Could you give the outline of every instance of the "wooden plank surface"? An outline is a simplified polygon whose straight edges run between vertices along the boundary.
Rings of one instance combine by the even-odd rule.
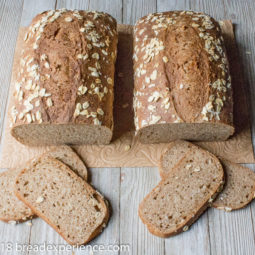
[[[255,246],[254,236],[255,202],[246,208],[235,212],[228,213],[213,209],[208,210],[187,232],[169,239],[161,239],[150,234],[140,220],[137,213],[139,203],[143,198],[159,181],[159,176],[156,168],[107,168],[101,169],[93,168],[89,169],[91,182],[98,190],[104,194],[111,204],[112,212],[109,224],[100,236],[91,242],[91,245],[106,244],[129,244],[130,252],[117,252],[106,251],[94,254],[156,254],[160,255],[169,254],[209,254],[216,255],[254,254]],[[235,0],[108,0],[15,0],[1,0],[0,5],[0,32],[1,36],[0,47],[0,65],[5,68],[0,68],[0,105],[1,109],[0,122],[0,131],[2,131],[5,110],[11,74],[12,60],[19,26],[26,26],[36,14],[44,10],[58,8],[81,9],[92,9],[108,12],[116,18],[119,23],[134,24],[137,19],[151,12],[178,9],[191,9],[199,11],[204,11],[218,19],[232,19],[236,25],[236,36],[247,83],[249,87],[251,117],[253,134],[255,129],[255,94],[255,58],[254,15],[255,1],[251,0],[240,1]],[[12,249],[8,253],[2,250],[2,244],[7,245],[10,241],[12,245],[21,244],[38,244],[45,243],[58,245],[66,243],[55,231],[40,219],[34,219],[31,226],[25,223],[13,226],[0,222],[0,254],[40,254],[34,251],[16,251]],[[51,251],[46,254],[72,254],[72,251],[59,251],[58,253]],[[92,254],[88,251],[82,251],[74,250],[75,254]],[[251,169],[255,170],[255,165],[248,165]]]

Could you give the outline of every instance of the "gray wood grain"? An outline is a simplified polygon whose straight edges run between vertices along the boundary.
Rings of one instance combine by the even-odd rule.
[[[56,8],[59,9],[59,8],[76,9],[85,10],[89,9],[89,2],[91,1],[87,0],[57,0]]]
[[[125,0],[123,3],[123,23],[126,24],[135,24],[136,21],[140,18],[150,13],[156,12],[157,4],[156,0],[139,0],[141,1],[133,0]]]
[[[255,203],[252,203],[244,209],[234,212],[228,213],[214,209],[210,209],[193,225],[189,231],[175,237],[164,239],[151,235],[139,218],[137,211],[140,202],[145,196],[159,181],[159,176],[156,168],[108,168],[98,169],[90,169],[92,183],[98,190],[104,194],[109,201],[112,208],[112,214],[109,224],[102,234],[92,241],[90,245],[103,244],[129,244],[130,252],[106,252],[93,254],[182,254],[220,254],[224,255],[241,254],[254,254],[255,246],[254,236]],[[2,67],[0,71],[0,113],[0,130],[2,134],[3,123],[11,74],[12,61],[19,25],[27,26],[36,14],[48,9],[61,8],[105,11],[114,16],[119,23],[134,24],[137,19],[151,12],[172,10],[189,9],[206,12],[217,19],[232,19],[236,26],[236,38],[240,53],[240,60],[243,64],[245,76],[251,97],[250,105],[253,133],[255,129],[255,97],[255,73],[254,69],[255,61],[255,39],[254,16],[255,0],[249,0],[130,0],[23,0],[1,0],[0,5],[0,33],[2,37],[0,43],[0,62]],[[0,222],[0,254],[4,254],[1,249],[1,243],[26,244],[36,244],[45,243],[59,245],[66,243],[53,229],[40,219],[34,219],[31,227],[25,223],[14,226]],[[13,250],[9,254],[39,254],[35,252],[17,252]],[[72,254],[72,252],[61,251],[57,252],[51,251],[46,254]],[[75,254],[92,254],[88,251],[81,251],[75,250]],[[248,165],[251,169],[255,170],[255,165]]]
[[[144,254],[149,255],[160,254],[164,254],[164,239],[155,236],[149,233],[145,225],[143,224],[138,216],[138,210],[139,202],[155,187],[159,180],[159,174],[156,168],[147,168],[122,168],[121,171],[120,202],[120,243],[129,244],[130,246],[130,254]]]

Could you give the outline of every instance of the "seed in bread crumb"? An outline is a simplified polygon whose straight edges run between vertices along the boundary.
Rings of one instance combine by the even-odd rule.
[[[195,172],[199,172],[201,169],[199,166],[195,168],[194,171]]]
[[[131,147],[130,145],[126,145],[124,148],[125,151],[129,151]]]
[[[35,202],[38,204],[43,202],[44,201],[44,197],[43,196],[39,196],[36,200]]]
[[[125,76],[124,75],[122,72],[120,72],[117,74],[119,78],[120,76],[121,78]]]
[[[122,108],[124,108],[124,109],[128,107],[130,105],[127,103],[125,104],[124,105],[123,103]]]
[[[72,20],[72,18],[70,17],[66,17],[65,20],[67,22],[71,22]]]
[[[163,62],[166,63],[168,62],[168,59],[165,55],[163,58]]]
[[[184,232],[188,230],[189,228],[189,226],[184,226],[183,229]]]
[[[81,29],[80,27],[80,32],[85,32],[85,28],[83,26]]]
[[[187,164],[185,167],[186,169],[190,169],[191,168],[191,164]]]
[[[180,89],[183,89],[184,86],[181,82],[180,87]]]

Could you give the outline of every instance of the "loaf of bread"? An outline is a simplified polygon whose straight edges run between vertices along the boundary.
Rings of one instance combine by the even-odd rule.
[[[228,62],[223,38],[219,24],[212,18],[205,14],[188,11],[175,11],[151,14],[142,18],[136,23],[134,31],[134,53],[133,57],[134,63],[134,106],[136,133],[142,143],[154,143],[167,142],[179,139],[190,140],[225,140],[234,133],[233,120],[233,107],[231,81]]]
[[[47,11],[38,15],[33,20],[24,37],[24,45],[16,79],[14,96],[15,102],[11,109],[12,128],[11,132],[14,137],[23,144],[34,145],[73,144],[108,144],[112,138],[113,120],[113,106],[114,66],[116,58],[117,40],[116,21],[109,15],[104,13],[91,11],[69,11],[65,9]]]

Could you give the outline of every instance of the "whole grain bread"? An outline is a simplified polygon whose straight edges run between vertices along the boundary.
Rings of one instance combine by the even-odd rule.
[[[231,80],[224,42],[219,24],[212,18],[206,14],[189,11],[173,11],[167,12],[150,14],[138,20],[135,26],[134,33],[134,108],[137,137],[144,143],[156,143],[167,142],[180,139],[189,140],[225,140],[234,133],[233,120],[233,109]]]
[[[224,183],[224,174],[223,169],[218,159],[213,155],[208,152],[201,149],[199,149],[192,153],[188,153],[169,173],[145,198],[141,203],[139,207],[139,215],[144,224],[146,224],[149,231],[153,234],[162,237],[168,237],[179,233],[188,230],[189,226],[195,221],[212,202],[220,191]]]
[[[211,205],[218,209],[223,209],[228,212],[234,210],[242,208],[248,204],[255,196],[255,173],[248,168],[221,158],[220,161],[223,167],[225,174],[225,185],[223,190]],[[159,171],[162,178],[166,178],[167,176],[178,163],[178,162],[188,154],[193,152],[199,148],[195,145],[185,141],[177,141],[172,143],[164,154],[162,154],[159,165]]]
[[[93,238],[100,233],[107,222],[109,217],[109,210],[103,197],[86,182],[71,171],[70,168],[58,160],[49,156],[40,158],[27,168],[23,169],[16,179],[15,186],[15,194],[40,217],[50,225],[71,245],[79,245],[87,243]]]
[[[108,144],[112,138],[113,120],[113,106],[114,66],[116,57],[117,41],[116,21],[109,15],[104,13],[91,11],[71,11],[64,9],[43,12],[35,17],[24,36],[24,45],[15,83],[14,104],[11,108],[12,129],[11,133],[19,142],[30,145],[89,144]]]
[[[0,220],[8,222],[13,221],[17,222],[21,222],[31,218],[35,216],[29,207],[28,207],[16,197],[13,191],[13,187],[17,176],[22,169],[18,168],[16,169],[11,169],[4,172],[0,174],[0,185],[1,189],[0,194]],[[61,146],[54,148],[41,156],[41,157],[45,157],[50,156],[57,159],[65,164],[73,170],[74,172],[85,180],[87,180],[87,171],[86,167],[82,161],[79,157],[70,147],[66,146]],[[31,162],[27,163],[28,166]]]
[[[253,200],[255,196],[255,173],[248,168],[231,162],[230,161],[221,159],[221,162],[225,171],[226,181],[225,186],[223,190],[212,204],[212,206],[218,209],[222,209],[228,212],[234,210],[242,208],[249,204]]]

